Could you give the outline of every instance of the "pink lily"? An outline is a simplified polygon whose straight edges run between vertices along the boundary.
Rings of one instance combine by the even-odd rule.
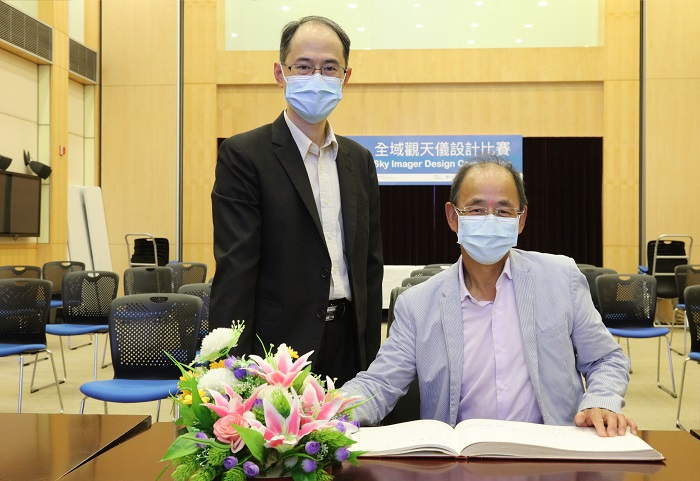
[[[208,407],[221,417],[231,414],[237,414],[241,415],[251,410],[253,404],[257,398],[258,393],[265,386],[259,386],[252,394],[249,399],[245,400],[228,385],[224,384],[224,389],[229,398],[227,399],[221,394],[214,390],[208,390],[216,403],[204,403],[201,405]]]
[[[286,389],[290,387],[299,373],[311,362],[307,360],[313,351],[306,353],[293,362],[286,344],[281,344],[278,348],[277,352],[275,356],[264,359],[256,355],[250,355],[249,358],[255,361],[259,368],[257,373],[267,381],[269,385],[282,387]]]
[[[256,429],[263,434],[265,441],[265,446],[269,448],[273,448],[280,452],[286,451],[296,446],[301,438],[306,435],[315,430],[328,425],[328,421],[322,420],[314,421],[303,424],[302,423],[299,407],[299,398],[294,396],[290,408],[290,413],[289,417],[285,418],[281,415],[270,401],[263,399],[265,425],[254,419],[248,420],[252,428]]]
[[[351,404],[361,399],[361,396],[343,396],[335,389],[332,380],[328,377],[327,382],[329,389],[327,393],[317,380],[312,376],[308,376],[304,383],[304,390],[301,396],[303,411],[309,414],[315,419],[329,419],[338,412],[342,412]]]

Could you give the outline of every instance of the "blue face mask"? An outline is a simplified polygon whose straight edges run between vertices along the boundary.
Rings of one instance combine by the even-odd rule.
[[[285,77],[287,84],[285,98],[294,111],[303,119],[310,124],[316,124],[326,119],[334,109],[342,97],[342,90],[343,78],[324,76],[319,74],[301,75]]]
[[[465,250],[470,257],[481,264],[488,265],[495,264],[505,256],[512,247],[517,245],[519,218],[498,218],[492,214],[484,216],[458,216],[458,242]]]

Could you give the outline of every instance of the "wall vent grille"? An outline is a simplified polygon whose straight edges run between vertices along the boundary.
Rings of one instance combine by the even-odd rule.
[[[78,42],[70,38],[69,43],[69,71],[95,83],[97,82],[97,53]]]
[[[0,42],[5,42],[26,52],[44,61],[52,62],[53,52],[53,29],[49,26],[39,21],[19,10],[4,2],[0,1]]]

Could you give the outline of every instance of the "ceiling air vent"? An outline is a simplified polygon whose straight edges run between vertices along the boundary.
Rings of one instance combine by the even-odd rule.
[[[6,44],[12,49],[18,49],[29,56],[38,60],[42,63],[52,62],[53,44],[53,31],[51,27],[39,21],[19,10],[4,2],[0,1],[0,44]]]
[[[95,83],[97,82],[97,53],[78,42],[70,38],[69,43],[69,71]]]

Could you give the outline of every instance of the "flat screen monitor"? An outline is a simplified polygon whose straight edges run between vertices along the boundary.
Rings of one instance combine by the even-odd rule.
[[[0,172],[0,236],[38,237],[40,233],[41,203],[41,181],[40,177],[10,172]]]

